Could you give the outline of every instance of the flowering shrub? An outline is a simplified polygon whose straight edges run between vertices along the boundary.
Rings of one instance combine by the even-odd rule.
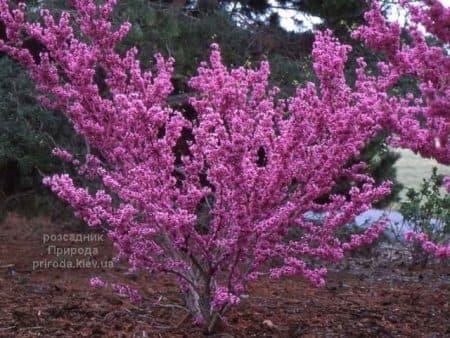
[[[415,242],[425,251],[425,255],[415,252],[416,257],[426,263],[428,254],[433,254],[440,258],[450,257],[450,245],[445,245],[450,239],[450,194],[442,194],[440,190],[442,183],[442,176],[438,175],[436,168],[434,168],[430,179],[424,181],[419,191],[413,189],[409,189],[407,195],[407,201],[402,203],[400,211],[413,230],[405,234],[405,240]]]
[[[376,1],[372,1],[372,9],[364,15],[369,25],[361,27],[354,32],[354,37],[360,39],[373,49],[384,53],[387,61],[379,65],[386,84],[386,89],[392,88],[401,77],[407,76],[416,79],[421,93],[421,97],[415,97],[411,92],[404,98],[391,97],[383,107],[385,114],[382,125],[393,134],[391,141],[392,145],[408,148],[425,157],[431,157],[444,164],[450,164],[450,84],[448,80],[450,73],[450,58],[445,48],[450,42],[450,8],[445,8],[440,1],[432,0],[417,1],[401,0],[400,3],[409,11],[410,21],[407,30],[412,41],[410,45],[401,40],[401,29],[398,23],[387,23],[382,14],[380,4]],[[437,243],[433,243],[429,233],[421,226],[418,232],[408,234],[408,238],[423,243],[423,248],[430,253],[434,253],[439,257],[450,257],[449,244],[443,246]],[[450,176],[444,179],[444,186],[450,193]],[[432,46],[428,41],[431,36],[434,41]],[[427,37],[422,29],[426,31]]]
[[[413,93],[408,93],[405,98],[391,97],[384,107],[385,117],[382,125],[393,134],[391,141],[392,145],[407,148],[426,157],[431,157],[444,164],[450,164],[450,87],[447,80],[447,76],[450,72],[450,59],[442,45],[450,42],[448,23],[450,16],[450,9],[446,9],[439,1],[420,1],[421,7],[412,4],[408,1],[400,1],[411,14],[410,24],[407,29],[412,40],[411,45],[401,41],[401,29],[398,23],[387,23],[380,10],[380,4],[376,1],[372,1],[372,9],[364,15],[369,25],[361,27],[354,32],[353,36],[362,40],[370,47],[376,51],[384,52],[387,61],[378,63],[387,88],[392,88],[401,77],[408,76],[416,79],[421,93],[421,97],[414,97]],[[424,34],[420,29],[420,23],[440,43],[436,46],[429,45]]]
[[[201,64],[189,85],[195,92],[190,101],[196,116],[191,119],[166,104],[172,90],[171,79],[174,60],[156,55],[156,71],[143,71],[136,58],[137,50],[131,49],[121,56],[114,49],[131,27],[127,22],[115,30],[109,20],[115,1],[109,0],[97,7],[93,0],[73,0],[78,15],[61,14],[57,21],[46,9],[41,12],[43,23],[26,22],[23,3],[12,11],[5,0],[0,0],[0,19],[6,27],[7,40],[0,42],[0,51],[8,54],[29,70],[44,105],[64,112],[95,152],[82,157],[62,149],[55,149],[54,154],[74,165],[80,174],[100,187],[95,191],[78,186],[71,176],[63,174],[45,178],[44,182],[61,198],[72,206],[76,215],[92,226],[106,226],[120,257],[127,260],[132,270],[170,273],[176,276],[188,307],[197,322],[211,332],[217,319],[231,306],[238,303],[249,282],[267,274],[274,278],[301,275],[317,286],[322,286],[327,271],[321,264],[340,260],[346,250],[372,242],[385,229],[383,221],[346,241],[337,239],[335,231],[389,193],[390,182],[375,187],[372,178],[363,174],[364,162],[348,167],[348,163],[388,121],[401,136],[411,136],[410,123],[419,136],[417,147],[444,160],[447,155],[431,143],[428,129],[418,129],[412,118],[403,116],[420,109],[407,107],[407,100],[389,98],[385,93],[393,77],[387,64],[382,67],[386,77],[374,78],[366,74],[364,61],[359,58],[355,88],[351,89],[345,82],[344,69],[350,47],[338,43],[328,31],[317,34],[313,53],[314,67],[320,86],[309,83],[292,97],[282,100],[277,98],[278,89],[268,87],[269,65],[263,61],[258,69],[228,69],[222,63],[219,47],[213,44],[210,60]],[[329,194],[336,180],[348,177],[354,183],[348,197],[333,194],[326,203],[317,201]],[[22,45],[24,36],[38,40],[46,48],[36,60]],[[309,210],[326,215],[321,225],[309,221],[303,216]],[[302,236],[296,241],[282,241],[292,226],[302,230]],[[176,151],[176,146],[186,131],[193,135],[184,152]],[[136,291],[124,285],[111,284],[119,293],[138,299]],[[392,106],[405,122],[406,127],[385,115],[385,108]],[[95,76],[100,69],[105,75],[106,91],[100,89]],[[209,218],[201,224],[199,211],[207,207]],[[98,278],[90,281],[95,288],[108,285]],[[269,259],[278,262],[277,266],[268,267]]]

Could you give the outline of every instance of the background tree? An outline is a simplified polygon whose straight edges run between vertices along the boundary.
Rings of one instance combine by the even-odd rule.
[[[36,99],[36,93],[27,73],[8,57],[0,57],[0,183],[0,218],[4,217],[8,211],[13,210],[27,216],[48,215],[54,219],[70,214],[59,200],[54,198],[42,184],[43,175],[58,170],[64,169],[63,162],[51,156],[51,150],[57,146],[65,146],[73,150],[78,149],[82,146],[81,140],[76,135],[65,117],[60,113],[50,111],[41,106]]]

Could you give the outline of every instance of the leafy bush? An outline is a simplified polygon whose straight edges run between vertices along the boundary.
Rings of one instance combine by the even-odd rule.
[[[424,179],[419,189],[410,188],[406,194],[407,200],[401,204],[400,211],[403,215],[405,220],[412,228],[413,232],[408,234],[407,238],[411,240],[418,238],[414,243],[414,253],[415,261],[425,264],[429,256],[430,246],[429,241],[441,245],[448,243],[450,239],[450,194],[446,193],[442,185],[443,181],[443,176],[437,173],[437,168],[433,168],[430,179]]]

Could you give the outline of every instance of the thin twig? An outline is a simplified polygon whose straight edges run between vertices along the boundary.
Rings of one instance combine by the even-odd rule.
[[[16,326],[12,326],[8,327],[0,328],[0,331],[5,331],[10,330],[16,328]]]
[[[4,265],[0,266],[0,269],[3,269],[15,267],[15,264],[6,264],[8,265]]]
[[[178,323],[178,324],[175,325],[175,329],[177,329],[192,315],[189,313],[185,315]]]
[[[44,327],[40,326],[33,326],[35,327],[31,327],[19,328],[20,331],[26,330],[30,330],[41,329]]]
[[[191,311],[187,308],[181,305],[177,304],[154,304],[155,307],[172,308],[176,308],[181,309],[187,312],[189,312]]]

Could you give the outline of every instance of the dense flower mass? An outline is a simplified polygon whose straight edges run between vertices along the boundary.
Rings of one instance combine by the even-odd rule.
[[[450,164],[450,84],[447,79],[450,72],[450,61],[444,45],[450,43],[449,17],[450,9],[445,8],[439,1],[420,1],[416,4],[403,0],[402,4],[408,9],[411,17],[407,30],[412,41],[409,45],[401,39],[401,29],[398,23],[388,23],[381,13],[381,5],[376,1],[372,1],[372,9],[365,14],[368,25],[362,26],[353,33],[354,37],[360,39],[373,49],[382,52],[386,55],[387,61],[381,65],[388,88],[392,88],[401,77],[411,77],[417,80],[421,96],[416,98],[411,92],[404,98],[397,98],[392,106],[386,106],[384,110],[386,115],[384,127],[394,133],[392,140],[393,144],[410,149],[426,157],[431,157],[444,164]],[[427,32],[437,39],[438,44],[429,44],[420,25],[426,28]]]
[[[345,81],[344,71],[350,47],[337,42],[329,31],[317,33],[313,51],[314,69],[320,85],[309,83],[287,99],[277,99],[278,89],[269,87],[269,64],[263,61],[258,69],[237,68],[229,70],[222,62],[219,47],[213,44],[209,62],[203,62],[189,84],[195,93],[189,100],[196,117],[189,118],[168,105],[174,61],[156,54],[155,71],[141,69],[135,48],[120,56],[115,48],[131,27],[127,22],[114,31],[109,18],[116,0],[96,6],[93,0],[72,0],[77,13],[75,17],[63,12],[57,21],[46,9],[41,12],[43,23],[30,23],[25,20],[23,3],[11,11],[6,0],[0,0],[0,19],[6,27],[7,40],[0,42],[0,51],[9,54],[30,71],[45,106],[63,111],[94,151],[82,157],[57,148],[53,153],[78,167],[79,174],[93,183],[88,187],[79,187],[68,174],[55,175],[44,180],[57,195],[73,207],[76,215],[92,226],[106,225],[119,257],[127,259],[131,270],[172,273],[177,277],[189,308],[196,320],[211,328],[219,316],[231,305],[238,303],[249,282],[267,274],[274,278],[297,275],[303,276],[319,287],[323,285],[326,272],[322,262],[335,262],[342,258],[346,250],[372,242],[385,229],[383,220],[363,233],[342,242],[335,232],[389,193],[389,181],[376,188],[373,179],[364,174],[364,163],[348,166],[349,161],[386,125],[396,133],[395,143],[411,145],[412,149],[448,162],[448,124],[444,123],[445,116],[409,98],[402,99],[390,97],[386,92],[404,68],[397,69],[388,63],[381,64],[382,77],[367,76],[364,60],[359,59],[355,87],[351,88]],[[36,59],[22,45],[23,36],[35,39],[46,48]],[[332,194],[335,181],[344,177],[350,179],[353,185],[347,196]],[[422,90],[429,89],[428,102],[437,102],[433,74],[419,74],[428,80]],[[390,56],[395,59],[397,42],[395,28],[381,45],[392,50]],[[124,285],[111,284],[119,293],[138,299],[137,292]],[[303,215],[311,210],[326,215],[322,222],[309,221]],[[425,62],[412,50],[411,68]],[[289,229],[298,229],[299,238],[286,240]],[[385,24],[373,11],[373,23],[386,30]],[[419,124],[416,114],[426,116],[426,128]],[[94,278],[91,282],[96,288],[107,284]],[[175,146],[184,141],[187,148],[182,152]],[[104,74],[100,84],[97,74]]]
[[[450,164],[450,84],[448,80],[450,76],[450,59],[446,47],[450,42],[450,8],[445,8],[439,0],[428,0],[416,2],[406,0],[402,0],[401,4],[408,10],[411,19],[407,30],[411,39],[410,45],[401,40],[401,27],[396,23],[389,24],[382,15],[380,4],[376,1],[372,1],[372,9],[365,14],[368,25],[363,26],[354,32],[354,37],[362,40],[370,47],[377,51],[384,52],[388,61],[382,64],[386,80],[390,89],[402,77],[412,77],[417,80],[421,98],[416,98],[410,93],[404,99],[392,99],[393,104],[384,106],[385,118],[384,127],[394,133],[391,144],[410,149],[426,157],[431,157],[444,164]],[[407,237],[412,241],[417,241],[423,244],[423,248],[428,252],[434,253],[439,257],[450,257],[450,243],[446,246],[431,243],[420,234]],[[444,179],[444,186],[450,193],[450,176]],[[426,33],[436,41],[433,45],[428,42]]]

